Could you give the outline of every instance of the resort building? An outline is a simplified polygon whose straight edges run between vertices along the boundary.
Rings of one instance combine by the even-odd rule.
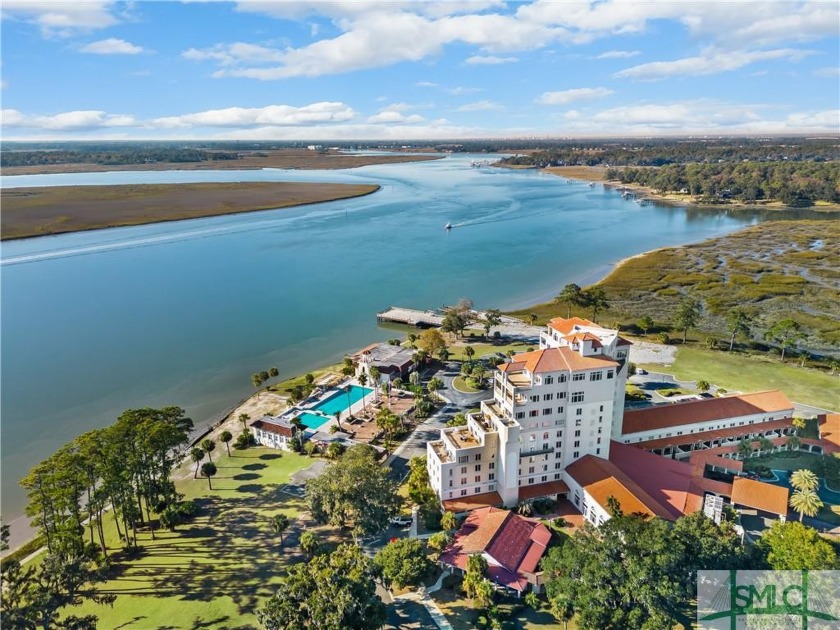
[[[542,573],[538,568],[551,536],[549,530],[539,522],[524,518],[510,511],[488,507],[472,511],[456,533],[453,540],[441,555],[439,562],[454,569],[458,572],[465,573],[469,556],[480,553],[487,562],[486,577],[496,584],[520,595],[529,589],[539,593],[542,586]]]
[[[353,361],[356,366],[356,376],[365,373],[370,380],[370,367],[377,367],[380,373],[380,382],[385,383],[398,378],[406,378],[415,368],[413,354],[417,351],[410,348],[382,343],[375,343],[364,348],[352,356]]]
[[[272,416],[264,416],[263,418],[253,421],[250,425],[253,434],[258,444],[269,447],[290,450],[290,443],[298,431],[297,427],[286,419]]]
[[[693,451],[734,444],[744,439],[756,439],[760,437],[774,438],[792,434],[794,430],[791,423],[794,409],[792,402],[779,389],[760,392],[654,406],[636,410],[629,410],[624,413],[621,432],[614,437],[627,444],[635,444],[661,455],[679,458],[688,458]]]
[[[441,429],[440,439],[427,444],[427,464],[431,486],[441,499],[445,508],[458,512],[482,506],[515,506],[520,502],[567,493],[564,470],[585,455],[608,458],[612,428],[622,417],[627,370],[626,363],[629,342],[620,338],[616,331],[603,328],[586,319],[552,319],[540,340],[540,350],[513,356],[510,362],[498,366],[493,379],[493,399],[481,402],[480,412],[468,414],[466,426]]]

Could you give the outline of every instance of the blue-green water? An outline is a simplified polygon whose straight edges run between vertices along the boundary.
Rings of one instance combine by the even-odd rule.
[[[207,423],[251,393],[250,374],[277,365],[283,378],[338,360],[345,353],[396,334],[376,326],[375,313],[392,304],[429,309],[470,296],[480,308],[514,308],[548,299],[566,283],[596,281],[619,259],[658,247],[698,241],[758,221],[754,216],[639,205],[622,200],[616,192],[532,171],[468,168],[475,156],[463,155],[425,163],[377,166],[341,171],[226,171],[122,172],[2,178],[2,186],[65,185],[207,181],[321,181],[381,184],[381,192],[357,199],[289,209],[38,238],[4,243],[0,270],[2,354],[2,510],[5,520],[20,515],[25,501],[16,481],[33,465],[81,432],[111,423],[124,408],[174,404],[184,406],[197,423]],[[458,227],[446,233],[447,221]]]
[[[341,391],[337,391],[328,398],[316,405],[314,409],[329,415],[333,415],[339,411],[343,412],[357,402],[373,391],[371,388],[362,387],[351,384],[349,392]]]
[[[819,497],[825,504],[836,505],[840,505],[840,492],[833,491],[827,487],[824,477],[819,479],[820,484],[817,492]],[[768,481],[770,483],[786,487],[792,491],[794,490],[790,482],[790,471],[776,470],[771,471],[776,475],[776,479]]]
[[[297,416],[303,425],[311,429],[317,429],[326,422],[331,418],[312,413],[304,412]]]

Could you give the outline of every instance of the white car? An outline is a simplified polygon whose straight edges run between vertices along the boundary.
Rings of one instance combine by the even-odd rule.
[[[394,517],[390,521],[392,525],[399,527],[403,527],[410,526],[412,522],[412,517],[403,515],[398,516]]]

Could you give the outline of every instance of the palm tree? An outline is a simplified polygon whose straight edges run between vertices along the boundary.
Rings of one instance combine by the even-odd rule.
[[[198,477],[199,468],[199,464],[204,457],[205,451],[199,447],[195,447],[191,449],[190,453],[192,461],[196,463],[196,467],[194,475],[194,479]]]
[[[239,420],[242,424],[243,425],[243,429],[247,429],[247,422],[250,418],[249,414],[245,413],[241,413],[238,418]]]
[[[775,447],[772,441],[768,438],[764,436],[760,436],[758,440],[759,444],[759,449],[762,451],[772,451]]]
[[[369,369],[370,377],[372,382],[372,386],[374,390],[375,400],[378,400],[378,386],[380,382],[381,373],[380,369],[376,366],[371,366]]]
[[[789,502],[791,507],[800,514],[800,522],[802,522],[804,514],[810,517],[815,516],[824,505],[820,499],[816,492],[799,490],[792,494]]]
[[[532,326],[535,325],[538,319],[538,315],[535,313],[531,313],[527,316],[529,321]]]
[[[743,439],[738,445],[737,450],[738,454],[745,458],[749,457],[752,453],[752,448],[751,441],[747,439]]]
[[[451,354],[450,350],[444,346],[438,352],[438,356],[440,360],[444,362],[449,360],[448,359],[450,358]]]
[[[215,441],[208,439],[206,439],[201,442],[201,446],[207,454],[209,460],[212,462],[212,458],[211,454],[215,447]]]
[[[457,518],[453,512],[449,511],[445,511],[441,518],[441,526],[444,530],[449,531],[454,530],[458,528],[458,523]]]
[[[205,462],[201,467],[201,475],[207,478],[210,489],[212,490],[212,483],[211,479],[217,472],[217,468],[215,464],[211,461],[209,462]]]
[[[473,356],[475,355],[475,349],[470,345],[466,345],[464,349],[464,354],[467,358],[468,361],[471,361]]]
[[[410,384],[415,385],[419,385],[420,381],[420,376],[419,372],[415,371],[416,372],[412,372],[409,376],[409,380]]]
[[[797,435],[793,435],[788,437],[787,444],[788,449],[793,450],[799,450],[801,444],[801,440]]]
[[[334,413],[334,414],[339,430],[343,431],[340,420],[342,411],[338,410]]]
[[[270,524],[273,532],[279,535],[281,547],[283,546],[283,535],[290,525],[289,517],[283,513],[274,515],[271,519]]]
[[[439,390],[443,388],[444,384],[442,380],[436,377],[431,378],[428,383],[428,388],[435,398],[438,398],[437,393]]]
[[[359,383],[364,387],[368,381],[368,377],[363,371],[358,378]],[[366,396],[362,396],[363,407],[363,411],[366,411]]]
[[[486,577],[477,583],[474,588],[473,598],[473,606],[480,609],[486,609],[492,606],[494,590],[491,582]]]
[[[710,391],[709,390],[711,386],[709,382],[705,380],[701,380],[697,381],[696,386],[697,390],[704,393],[708,391]]]
[[[351,406],[352,406],[351,395],[350,397],[351,389],[351,384],[350,386],[349,384],[344,387],[343,391],[346,393],[348,402],[347,412],[350,417],[352,417]]]
[[[805,418],[799,417],[795,417],[792,421],[792,426],[797,429],[797,434],[798,434],[805,430],[806,426],[807,426],[807,422]]]
[[[564,630],[568,630],[568,622],[572,620],[574,616],[574,609],[572,601],[566,593],[558,593],[551,601],[551,613],[564,624]]]
[[[561,303],[565,303],[567,307],[567,318],[571,318],[571,310],[572,306],[583,306],[583,297],[581,288],[576,284],[566,284],[563,288],[560,294],[555,299],[556,302]]]
[[[225,430],[220,435],[220,439],[225,445],[227,449],[228,456],[231,456],[229,444],[233,437],[232,432]]]
[[[320,544],[316,535],[310,531],[305,531],[301,534],[300,543],[301,551],[309,558],[313,557],[320,551]]]
[[[417,340],[417,335],[413,333],[409,333],[407,336],[408,342],[409,342],[409,346],[413,348],[416,346],[414,345]]]
[[[790,484],[795,490],[812,492],[816,491],[819,486],[819,480],[816,474],[812,471],[808,469],[800,469],[792,473],[790,477]]]

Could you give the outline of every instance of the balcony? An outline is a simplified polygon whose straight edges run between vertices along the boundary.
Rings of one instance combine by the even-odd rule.
[[[507,417],[503,409],[495,402],[483,402],[483,408],[491,417],[504,426],[511,427],[517,424],[511,419]]]
[[[550,446],[546,448],[540,448],[536,450],[526,451],[520,450],[519,456],[521,460],[521,458],[541,455],[554,452],[555,448]]]
[[[442,441],[439,440],[434,442],[429,442],[429,444],[432,448],[434,452],[437,456],[441,463],[451,463],[453,460],[449,452],[445,447]]]
[[[449,439],[458,450],[478,447],[482,446],[482,442],[478,440],[468,428],[458,427],[451,430],[445,430],[442,434],[445,438]]]

